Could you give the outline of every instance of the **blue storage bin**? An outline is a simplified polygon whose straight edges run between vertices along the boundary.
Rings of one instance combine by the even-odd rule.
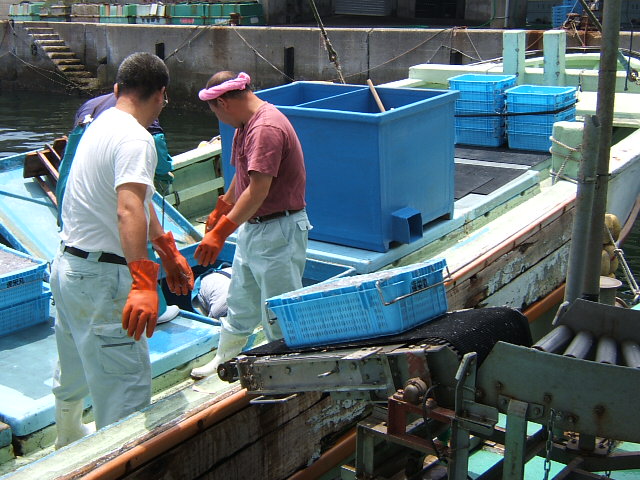
[[[421,238],[424,225],[438,218],[453,215],[454,143],[454,103],[458,92],[421,89],[376,88],[387,112],[380,112],[370,91],[364,87],[346,92],[345,86],[325,85],[327,97],[294,105],[278,105],[283,91],[272,89],[258,92],[259,97],[276,105],[290,120],[297,132],[303,148],[307,173],[307,208],[313,228],[308,236],[312,239],[383,252],[388,250],[392,242],[408,243]],[[233,129],[221,126],[225,183],[231,181],[230,148]],[[291,88],[293,92],[284,99],[299,98],[300,85],[290,84],[279,89]],[[312,84],[314,90],[323,84]]]
[[[506,106],[507,112],[533,112],[555,110],[569,105],[576,102],[576,87],[556,86],[524,85],[519,85],[505,91],[506,97]]]
[[[471,117],[456,117],[455,124],[456,144],[460,144],[495,147],[503,145],[505,141],[505,126],[503,117],[479,117],[475,118]]]
[[[368,274],[330,280],[267,300],[267,305],[276,315],[286,343],[289,347],[316,346],[394,334],[402,332],[441,315],[447,311],[447,303],[444,281],[445,259],[438,259],[405,267]]]
[[[516,75],[496,75],[474,74],[463,74],[448,79],[449,83],[449,89],[460,91],[460,100],[485,102],[483,101],[494,102],[497,96],[502,94],[506,89],[516,84]]]
[[[22,301],[35,299],[41,295],[46,266],[46,262],[35,258],[31,256],[0,244],[0,308],[10,305],[14,305]]]
[[[507,135],[510,148],[543,151],[548,151],[551,146],[551,142],[550,137],[552,133],[554,123],[560,121],[571,121],[575,120],[576,107],[572,107],[565,111],[555,114],[514,116],[508,117],[507,124]]]
[[[0,335],[5,335],[41,323],[48,321],[49,315],[51,292],[49,288],[44,284],[40,284],[40,290],[39,295],[35,298],[27,301],[23,301],[17,304],[0,309]]]
[[[573,107],[565,111],[556,114],[538,115],[532,115],[514,116],[508,117],[508,124],[507,128],[510,133],[543,134],[551,135],[554,123],[560,121],[575,121],[576,109],[577,108]]]
[[[455,103],[455,110],[456,114],[471,113],[499,113],[505,110],[506,95],[502,94],[496,94],[493,100],[479,101],[458,99]]]

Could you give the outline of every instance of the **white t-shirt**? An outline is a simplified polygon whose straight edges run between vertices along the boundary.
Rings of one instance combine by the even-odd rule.
[[[62,213],[63,228],[60,234],[65,245],[75,247],[90,252],[102,251],[124,256],[119,235],[117,213],[117,196],[116,187],[128,183],[146,184],[145,213],[149,221],[148,203],[154,192],[153,179],[157,161],[157,155],[153,138],[149,133],[133,116],[114,107],[107,110],[88,126],[79,143],[68,178],[64,198]]]

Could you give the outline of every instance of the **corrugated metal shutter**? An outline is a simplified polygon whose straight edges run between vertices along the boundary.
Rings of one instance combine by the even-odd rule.
[[[336,0],[335,5],[335,14],[368,15],[383,16],[390,15],[392,11],[392,0]]]

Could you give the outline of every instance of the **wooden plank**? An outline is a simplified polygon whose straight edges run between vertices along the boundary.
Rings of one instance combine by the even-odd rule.
[[[512,249],[498,256],[472,275],[450,286],[447,293],[450,310],[483,306],[487,297],[491,295],[520,276],[525,276],[527,271],[567,243],[570,239],[574,209],[567,209],[559,216],[554,218],[547,224],[541,224],[541,229],[533,229],[529,234],[515,240]],[[546,293],[541,291],[540,296]]]
[[[368,414],[368,408],[365,402],[337,402],[330,397],[319,393],[305,393],[288,402],[281,404],[255,405],[241,411],[208,429],[125,477],[129,480],[191,478],[223,479],[227,480],[256,478],[273,479],[286,478],[316,458],[323,449],[323,442],[328,436],[337,435],[358,420]]]

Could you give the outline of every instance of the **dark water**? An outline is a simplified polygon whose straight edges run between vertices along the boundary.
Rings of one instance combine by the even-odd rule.
[[[73,122],[75,111],[86,99],[76,96],[53,95],[17,92],[0,94],[0,157],[3,157],[42,147],[44,143],[50,143],[56,138],[69,132]],[[180,110],[170,105],[161,114],[160,121],[165,131],[170,153],[173,155],[196,147],[200,141],[207,140],[218,134],[218,126],[213,114],[204,108],[200,110]],[[624,252],[637,281],[640,281],[640,221],[637,221],[624,246]],[[627,301],[633,299],[620,269],[616,274],[624,283],[619,295]]]
[[[58,94],[52,95],[37,93],[15,92],[0,93],[0,158],[18,153],[39,148],[70,131],[76,110],[88,98],[75,95],[67,96]],[[198,143],[203,140],[208,140],[218,133],[217,121],[211,112],[204,108],[199,111],[174,109],[170,104],[161,114],[160,121],[165,131],[169,149],[172,155],[197,147]]]

